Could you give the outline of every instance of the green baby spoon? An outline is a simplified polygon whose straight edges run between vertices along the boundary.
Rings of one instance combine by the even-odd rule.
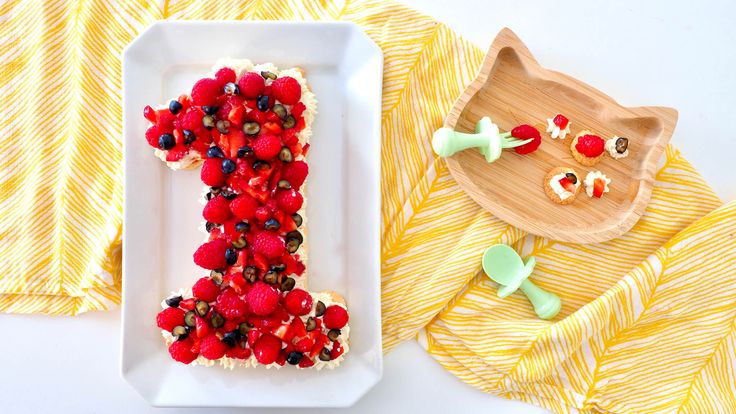
[[[432,147],[435,153],[442,157],[449,157],[460,151],[471,148],[477,148],[490,164],[501,156],[502,149],[516,147],[525,144],[533,140],[521,140],[511,137],[509,133],[500,134],[498,126],[492,122],[489,117],[483,117],[476,124],[475,129],[475,133],[464,133],[455,131],[451,128],[445,127],[439,129],[433,134],[432,143]]]
[[[550,319],[557,315],[561,307],[561,302],[558,296],[542,289],[527,279],[533,271],[536,262],[535,258],[530,256],[525,264],[516,251],[506,244],[498,244],[490,247],[483,253],[482,264],[483,270],[491,279],[499,284],[498,296],[504,298],[510,295],[520,288],[532,304],[537,315],[543,319]]]

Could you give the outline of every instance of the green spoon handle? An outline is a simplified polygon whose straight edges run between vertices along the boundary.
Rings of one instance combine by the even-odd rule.
[[[545,319],[550,319],[557,315],[561,307],[561,302],[559,297],[537,286],[527,279],[521,283],[520,288],[526,295],[533,306],[535,311],[540,318]]]
[[[432,148],[439,156],[448,157],[460,151],[470,148],[485,148],[489,146],[489,136],[486,134],[472,134],[457,132],[449,128],[444,127],[439,129],[434,133],[432,141]]]

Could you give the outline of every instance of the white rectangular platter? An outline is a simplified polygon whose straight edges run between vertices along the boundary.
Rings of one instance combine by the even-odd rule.
[[[381,378],[382,368],[380,297],[380,133],[383,60],[381,50],[355,25],[347,23],[233,22],[156,22],[127,47],[123,55],[124,123],[124,173],[125,177],[123,274],[122,375],[152,406],[271,406],[310,407],[351,406]],[[161,300],[178,288],[191,286],[196,279],[207,274],[193,263],[192,254],[205,237],[197,228],[201,221],[199,170],[171,171],[154,156],[144,137],[146,122],[141,113],[145,105],[162,103],[189,90],[195,81],[205,75],[216,60],[223,57],[246,58],[258,63],[271,62],[280,67],[301,66],[319,102],[308,159],[310,174],[307,188],[308,284],[310,291],[334,290],[345,296],[350,312],[350,352],[342,365],[334,370],[298,370],[288,366],[278,370],[259,367],[230,371],[218,367],[186,366],[170,359],[154,319]]]

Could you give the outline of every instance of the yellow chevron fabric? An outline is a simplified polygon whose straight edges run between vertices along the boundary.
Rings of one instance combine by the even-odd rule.
[[[152,22],[161,19],[261,20],[270,19],[353,21],[361,26],[384,51],[382,190],[384,195],[382,265],[384,347],[387,351],[403,340],[416,337],[442,365],[466,382],[489,393],[525,401],[559,412],[736,413],[736,204],[723,205],[693,168],[674,148],[668,148],[649,207],[639,223],[627,234],[611,242],[589,245],[559,243],[525,234],[485,213],[456,186],[443,162],[431,153],[429,138],[461,91],[473,78],[484,53],[434,20],[395,3],[375,1],[208,1],[81,0],[64,2],[49,0],[15,0],[0,2],[0,90],[4,99],[0,126],[0,182],[0,312],[66,315],[109,308],[120,301],[121,155],[120,51]],[[511,244],[524,256],[536,256],[535,282],[563,297],[563,310],[553,322],[539,320],[521,295],[498,300],[494,284],[480,274],[480,254],[485,247],[500,242]]]

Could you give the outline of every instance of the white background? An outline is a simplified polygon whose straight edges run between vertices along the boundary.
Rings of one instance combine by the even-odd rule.
[[[697,2],[688,1],[610,2],[584,0],[568,1],[471,1],[409,0],[405,2],[445,23],[485,50],[502,26],[509,26],[520,36],[543,66],[567,73],[600,89],[625,105],[661,105],[678,108],[681,117],[672,140],[713,186],[724,201],[736,199],[736,173],[733,165],[736,154],[736,93],[736,3],[727,1]],[[80,315],[76,318],[12,315],[0,315],[0,399],[3,413],[96,413],[199,412],[205,409],[172,410],[151,408],[119,376],[119,311]],[[415,412],[474,412],[541,413],[546,411],[521,403],[506,401],[480,392],[467,386],[445,371],[413,342],[406,342],[386,356],[384,379],[353,408],[342,412],[368,413]],[[298,413],[326,413],[334,410],[299,410]],[[262,412],[267,410],[218,410],[239,413]]]

